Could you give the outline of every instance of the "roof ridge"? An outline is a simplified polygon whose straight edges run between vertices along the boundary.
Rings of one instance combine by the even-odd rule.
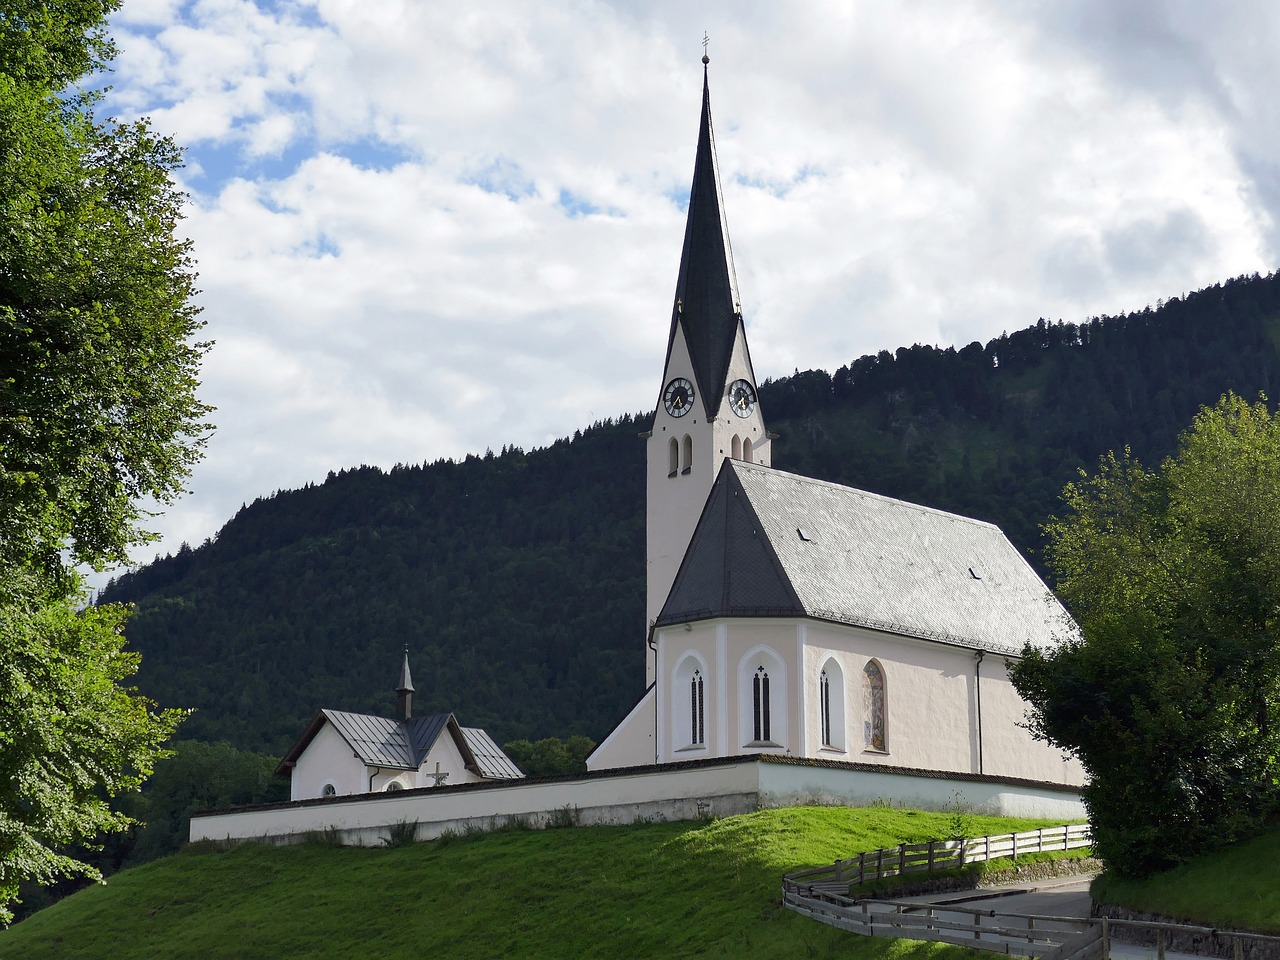
[[[866,498],[906,507],[915,510],[999,531],[1003,536],[1003,532],[997,524],[945,510],[877,493],[859,488],[798,474],[757,463],[727,458],[735,470],[743,469],[764,474],[775,474],[816,486],[853,493]]]

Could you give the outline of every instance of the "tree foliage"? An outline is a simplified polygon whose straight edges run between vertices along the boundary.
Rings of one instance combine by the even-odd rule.
[[[1071,513],[1047,524],[1049,562],[1059,594],[1079,623],[1081,635],[1048,654],[1029,651],[1013,673],[1015,686],[1031,704],[1034,733],[1079,755],[1091,778],[1085,792],[1099,853],[1117,873],[1142,875],[1202,853],[1214,845],[1254,830],[1280,806],[1280,484],[1280,417],[1272,416],[1263,398],[1252,405],[1231,393],[1200,413],[1158,472],[1146,469],[1128,452],[1103,458],[1098,473],[1067,486],[1064,497]]]
[[[532,743],[526,738],[505,743],[503,750],[528,777],[540,777],[580,774],[586,771],[586,759],[596,744],[589,738],[578,735],[566,739],[554,738],[545,738]]]
[[[137,671],[138,657],[123,650],[120,608],[76,609],[83,600],[75,565],[102,566],[126,559],[129,545],[146,541],[144,501],[172,502],[200,451],[208,409],[194,397],[203,345],[191,340],[201,325],[192,301],[194,276],[188,243],[174,236],[183,200],[170,178],[181,157],[173,142],[153,134],[144,122],[123,124],[95,119],[96,94],[73,87],[103,67],[114,51],[104,25],[117,0],[0,0],[0,637],[0,771],[0,921],[23,875],[44,879],[92,869],[59,849],[129,823],[105,799],[139,786],[182,714],[160,711],[122,684]]]

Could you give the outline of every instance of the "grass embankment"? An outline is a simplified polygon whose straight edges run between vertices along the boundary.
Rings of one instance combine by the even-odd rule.
[[[1096,880],[1091,889],[1093,896],[1101,902],[1168,917],[1192,924],[1280,933],[1280,840],[1280,827],[1251,840],[1240,842],[1186,864],[1142,880],[1126,880],[1105,874]]]
[[[190,851],[116,875],[105,885],[82,891],[0,934],[0,957],[27,960],[182,958],[253,960],[331,957],[389,960],[435,955],[456,959],[505,957],[677,957],[794,958],[829,957],[959,960],[981,955],[946,945],[855,937],[795,914],[779,905],[782,873],[876,848],[945,837],[956,828],[954,815],[883,809],[791,808],[706,822],[499,832],[385,849],[243,845],[222,853]],[[1050,822],[966,815],[963,828],[971,835],[1031,829]]]

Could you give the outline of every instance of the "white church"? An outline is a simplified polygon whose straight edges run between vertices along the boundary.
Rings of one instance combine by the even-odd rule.
[[[322,710],[280,765],[292,778],[291,802],[193,815],[190,839],[275,838],[285,843],[315,829],[338,829],[349,842],[377,845],[389,824],[413,821],[420,839],[509,819],[549,824],[571,809],[578,823],[626,823],[636,819],[687,819],[806,802],[865,804],[878,798],[939,810],[960,796],[971,809],[1007,815],[1077,818],[1084,773],[1079,762],[1032,738],[1022,724],[1026,706],[1009,681],[1009,666],[1027,645],[1047,649],[1076,631],[1067,613],[1003,533],[990,523],[776,470],[743,323],[717,165],[704,56],[703,103],[692,187],[663,373],[647,447],[647,617],[644,645],[647,688],[637,704],[591,754],[584,777],[528,781],[483,731],[461,727],[451,714],[413,718],[406,657],[396,720]]]
[[[755,754],[1017,778],[1072,786],[1082,783],[1082,767],[1030,736],[1020,724],[1026,707],[1009,682],[1007,664],[1028,644],[1048,648],[1073,629],[1070,619],[1038,576],[998,528],[988,523],[776,470],[745,333],[718,171],[704,57],[703,103],[694,173],[663,374],[647,448],[647,691],[587,761],[590,771]]]

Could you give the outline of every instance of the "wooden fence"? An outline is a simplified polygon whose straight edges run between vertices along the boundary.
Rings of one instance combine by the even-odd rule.
[[[1036,957],[1045,957],[1089,931],[1094,922],[1088,919],[1024,914],[1002,914],[989,909],[888,900],[864,900],[837,904],[831,896],[795,894],[787,899],[788,908],[817,920],[858,935],[903,938],[944,942],[997,953]],[[1069,960],[1097,960],[1090,956],[1073,956]]]
[[[851,889],[873,880],[917,872],[956,869],[970,863],[1036,853],[1061,851],[1091,846],[1091,837],[1088,824],[1074,824],[1013,834],[902,845],[863,853],[851,858],[836,861],[830,866],[815,867],[787,874],[783,880],[784,899],[789,892],[799,892],[849,895]]]
[[[783,884],[784,904],[792,910],[841,929],[861,935],[940,941],[992,952],[1057,960],[1111,960],[1114,946],[1142,944],[1156,960],[1165,960],[1166,952],[1193,953],[1236,960],[1280,960],[1280,937],[1180,924],[1119,919],[1066,917],[1007,913],[952,904],[859,898],[856,887],[878,878],[960,867],[967,863],[1040,852],[1067,850],[1090,846],[1088,825],[1073,825],[1014,834],[886,848],[787,875]]]

